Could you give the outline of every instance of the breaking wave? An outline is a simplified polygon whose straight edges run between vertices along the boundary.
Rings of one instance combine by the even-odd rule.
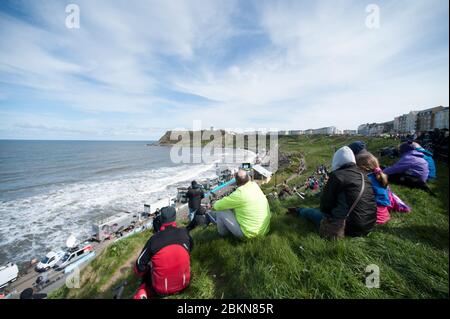
[[[120,211],[138,211],[142,210],[144,203],[151,203],[159,199],[176,195],[176,188],[181,185],[185,185],[193,179],[211,178],[215,176],[215,164],[198,164],[156,168],[141,171],[115,175],[110,178],[89,179],[81,182],[67,183],[59,183],[49,187],[39,194],[0,202],[0,265],[6,261],[23,262],[35,257],[40,257],[49,250],[62,247],[68,235],[72,233],[80,239],[90,236],[92,222],[110,216]],[[249,159],[254,158],[255,154],[249,151],[245,151]],[[109,170],[105,168],[101,174],[106,174]]]

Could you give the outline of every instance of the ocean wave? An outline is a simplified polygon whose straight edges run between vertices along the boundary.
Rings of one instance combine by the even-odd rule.
[[[0,205],[0,235],[1,239],[0,246],[0,264],[9,261],[20,262],[45,254],[48,250],[63,246],[67,235],[72,233],[81,239],[90,235],[92,223],[96,220],[110,216],[119,211],[141,211],[145,203],[151,203],[162,198],[175,196],[179,185],[186,185],[193,179],[211,178],[215,176],[215,163],[209,164],[185,165],[150,169],[122,175],[113,174],[110,179],[91,179],[87,181],[56,185],[52,187],[46,187],[42,193],[24,198],[12,200],[1,200]],[[248,151],[244,151],[247,160],[251,160],[257,155]]]

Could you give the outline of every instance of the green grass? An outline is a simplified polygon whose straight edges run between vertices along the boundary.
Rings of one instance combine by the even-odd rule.
[[[270,200],[271,209],[273,214],[270,233],[265,238],[243,241],[232,238],[220,238],[212,226],[206,229],[197,229],[192,232],[195,244],[191,257],[192,271],[191,285],[184,292],[167,298],[449,298],[448,257],[449,229],[448,216],[448,165],[438,162],[438,179],[429,186],[438,194],[435,198],[420,190],[414,190],[392,184],[392,190],[413,208],[410,214],[394,213],[390,222],[377,228],[366,238],[348,238],[334,243],[320,238],[313,226],[306,221],[285,215],[287,206],[318,206],[319,198],[311,195],[304,200],[294,197],[284,201]],[[110,247],[82,272],[82,288],[76,289],[62,288],[52,295],[53,298],[111,298],[112,290],[101,291],[100,287],[111,280],[115,273],[117,278],[111,286],[116,285],[126,279],[129,283],[124,293],[123,298],[130,298],[138,283],[130,268],[120,266],[142,246],[150,233],[144,233],[125,240],[116,247]],[[281,151],[304,154],[309,169],[294,184],[307,177],[318,164],[324,163],[329,165],[335,149],[352,141],[347,137],[281,137],[280,142]],[[380,288],[369,289],[365,285],[365,267],[374,263],[380,267]],[[375,153],[381,146],[394,145],[395,141],[383,139],[365,139],[369,149]],[[272,184],[264,186],[264,191],[271,191]],[[390,160],[381,159],[383,164],[389,164]],[[124,269],[123,275],[117,272]]]

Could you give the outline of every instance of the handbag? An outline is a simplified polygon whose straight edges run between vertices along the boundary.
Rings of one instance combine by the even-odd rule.
[[[360,200],[362,196],[365,189],[365,181],[363,173],[360,173],[362,179],[362,183],[360,192],[358,196],[350,208],[345,218],[343,219],[337,219],[329,216],[325,216],[321,221],[319,231],[320,236],[329,239],[340,239],[345,237],[345,233],[346,219],[354,209]]]

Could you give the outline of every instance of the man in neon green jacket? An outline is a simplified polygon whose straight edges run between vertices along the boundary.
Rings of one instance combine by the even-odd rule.
[[[251,181],[246,171],[240,169],[235,176],[238,188],[230,195],[219,200],[214,204],[213,208],[217,213],[216,221],[219,234],[224,236],[230,233],[237,237],[242,237],[251,238],[267,234],[269,230],[270,220],[271,215],[269,205],[266,196],[255,182]]]

